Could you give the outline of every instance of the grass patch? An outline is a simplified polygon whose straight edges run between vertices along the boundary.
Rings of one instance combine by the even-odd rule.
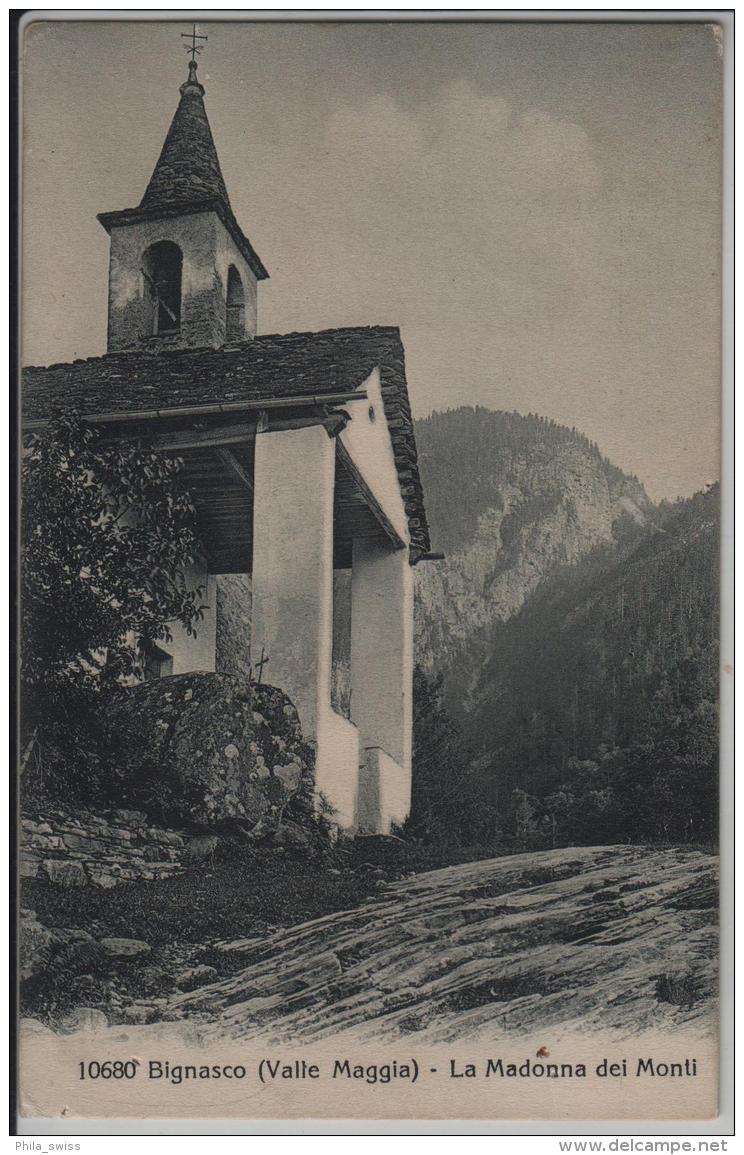
[[[38,879],[25,882],[23,889],[23,905],[34,909],[40,921],[49,927],[78,927],[98,938],[109,936],[143,939],[153,948],[176,941],[201,943],[211,939],[247,937],[275,926],[289,925],[357,905],[374,890],[376,879],[348,869],[309,868],[306,860],[266,850],[246,849],[227,862],[216,862],[212,870],[202,866],[189,869],[179,876],[162,880],[129,882],[108,890],[92,887],[68,890]]]

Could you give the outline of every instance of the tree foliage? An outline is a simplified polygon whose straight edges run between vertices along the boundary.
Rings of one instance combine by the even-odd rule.
[[[93,725],[91,700],[112,683],[141,669],[143,650],[149,642],[168,639],[174,622],[193,634],[203,613],[201,590],[189,587],[185,573],[199,551],[191,500],[179,483],[180,462],[128,441],[107,442],[94,427],[69,414],[56,416],[43,430],[29,439],[22,462],[21,581],[21,665],[24,729],[48,731],[61,723]]]

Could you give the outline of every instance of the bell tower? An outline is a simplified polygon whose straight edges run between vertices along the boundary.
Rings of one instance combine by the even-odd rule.
[[[196,36],[194,29],[187,81],[180,87],[180,100],[149,184],[138,207],[99,214],[98,219],[110,236],[108,316],[108,350],[216,347],[251,340],[257,332],[257,284],[269,274],[239,226],[232,211],[205,108],[204,89],[197,79]]]

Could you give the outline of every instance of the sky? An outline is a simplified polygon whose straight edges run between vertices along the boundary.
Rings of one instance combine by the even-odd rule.
[[[272,276],[259,289],[259,333],[373,324],[399,325],[406,350],[408,383],[415,415],[466,405],[538,413],[583,431],[615,464],[641,478],[653,499],[688,495],[718,477],[720,366],[721,37],[712,25],[495,22],[209,22],[197,26],[209,38],[198,64],[208,114],[235,215]],[[187,72],[181,22],[68,21],[31,23],[25,33],[23,73],[23,361],[42,365],[105,353],[108,239],[95,213],[138,205],[157,159]]]

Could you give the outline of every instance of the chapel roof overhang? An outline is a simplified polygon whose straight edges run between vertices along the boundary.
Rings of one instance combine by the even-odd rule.
[[[280,402],[286,414],[294,404],[305,413],[310,405],[320,413],[362,388],[375,369],[379,370],[383,404],[411,541],[412,561],[429,552],[430,542],[405,373],[405,354],[397,327],[371,327],[259,336],[248,342],[214,349],[117,352],[90,359],[23,370],[22,409],[25,428],[32,428],[62,408],[124,432],[173,428],[244,420],[247,413],[260,410],[262,401]],[[251,468],[250,460],[242,461],[243,472]],[[241,472],[232,467],[236,486]]]

